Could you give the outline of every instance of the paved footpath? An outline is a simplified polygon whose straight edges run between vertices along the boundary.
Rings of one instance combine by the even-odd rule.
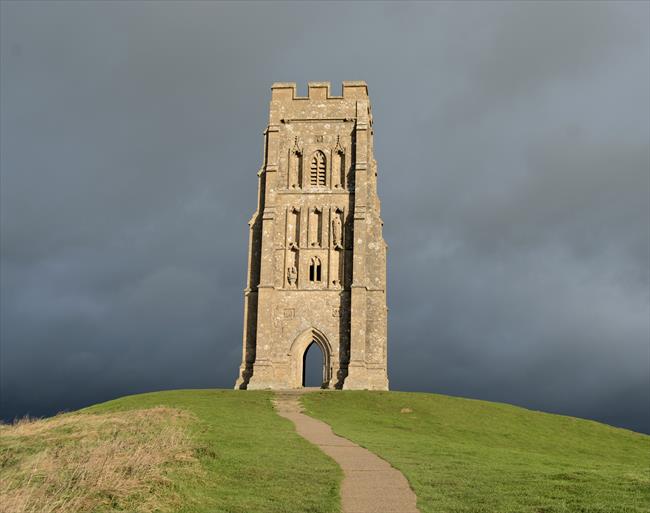
[[[344,476],[341,488],[342,513],[419,513],[416,504],[416,497],[403,474],[378,456],[346,439],[335,435],[328,424],[303,414],[299,400],[302,390],[276,392],[274,402],[278,414],[294,422],[297,433],[318,447],[337,462],[343,470]]]

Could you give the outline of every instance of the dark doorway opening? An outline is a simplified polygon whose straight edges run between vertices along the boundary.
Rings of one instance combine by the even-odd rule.
[[[303,378],[302,383],[304,387],[321,387],[324,380],[324,356],[321,349],[317,343],[313,342],[308,346],[303,357]]]

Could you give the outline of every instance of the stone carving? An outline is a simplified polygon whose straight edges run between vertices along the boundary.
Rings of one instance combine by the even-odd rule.
[[[342,223],[340,215],[336,210],[332,222],[332,242],[335,249],[342,249]]]
[[[337,139],[335,148],[334,149],[335,153],[340,154],[345,154],[345,149],[341,146],[340,141],[340,135],[337,135]]]
[[[298,155],[302,156],[302,149],[298,144],[298,138],[296,135],[294,138],[294,143],[292,149],[292,153]]]
[[[288,267],[287,272],[287,279],[290,286],[293,287],[296,285],[297,279],[298,274],[295,265],[292,265]]]

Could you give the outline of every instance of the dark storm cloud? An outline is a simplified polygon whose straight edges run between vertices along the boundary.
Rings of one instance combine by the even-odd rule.
[[[389,246],[389,362],[392,387],[472,396],[589,417],[648,432],[650,212],[649,6],[643,3],[280,4],[262,3],[1,3],[2,311],[2,414],[49,413],[125,393],[162,388],[232,385],[239,364],[247,240],[246,223],[254,209],[263,131],[272,81],[296,81],[303,92],[308,80],[331,80],[336,92],[342,79],[364,79],[370,84],[385,233]]]

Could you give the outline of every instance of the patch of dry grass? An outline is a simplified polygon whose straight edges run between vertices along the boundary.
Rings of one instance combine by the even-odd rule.
[[[124,510],[133,512],[170,511],[177,509],[182,499],[169,478],[170,472],[188,473],[196,477],[202,473],[199,463],[193,456],[193,443],[185,428],[193,418],[190,413],[166,407],[96,414],[74,413],[38,420],[23,419],[13,425],[0,425],[0,507],[4,513],[58,513]]]

